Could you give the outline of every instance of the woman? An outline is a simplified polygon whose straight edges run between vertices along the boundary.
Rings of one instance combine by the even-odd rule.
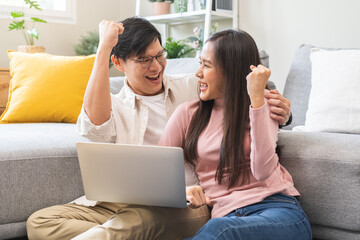
[[[199,79],[200,87],[200,100],[191,101],[180,105],[170,119],[160,140],[159,145],[183,147],[186,162],[193,167],[198,177],[201,186],[187,187],[187,200],[196,207],[207,204],[212,208],[212,218],[198,232],[193,239],[302,239],[312,239],[309,222],[297,199],[299,193],[295,188],[290,174],[280,164],[275,150],[277,141],[278,123],[269,117],[269,106],[264,96],[264,89],[270,74],[270,70],[261,65],[257,47],[252,37],[245,32],[233,30],[225,30],[212,35],[204,46],[200,59],[202,64],[196,74]]]

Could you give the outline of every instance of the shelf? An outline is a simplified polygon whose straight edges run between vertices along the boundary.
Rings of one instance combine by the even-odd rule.
[[[158,24],[167,24],[174,25],[186,23],[190,23],[203,22],[205,18],[206,12],[206,10],[201,10],[197,11],[193,11],[181,13],[166,14],[166,15],[151,16],[145,17],[145,18],[153,23]],[[219,11],[211,11],[211,20],[230,20],[233,18],[233,14],[231,13]]]
[[[203,23],[204,28],[203,41],[206,41],[210,34],[212,21],[232,20],[232,27],[237,29],[238,25],[238,0],[232,0],[232,11],[217,9],[216,11],[212,11],[213,7],[213,0],[207,0],[206,5],[204,10],[192,11],[180,13],[176,13],[154,16],[142,16],[146,19],[154,24],[158,24],[157,28],[162,28],[162,34],[164,39],[168,38],[170,30],[172,26],[181,24],[198,23]],[[140,8],[141,2],[146,0],[136,0],[136,7],[135,16],[141,16],[140,12],[141,6]]]

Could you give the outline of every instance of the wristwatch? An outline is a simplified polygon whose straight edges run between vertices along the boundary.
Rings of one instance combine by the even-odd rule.
[[[283,125],[279,125],[279,128],[282,128],[287,126],[291,124],[292,122],[292,112],[290,112],[289,120]]]

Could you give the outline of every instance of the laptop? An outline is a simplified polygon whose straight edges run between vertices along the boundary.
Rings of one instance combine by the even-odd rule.
[[[90,200],[131,204],[135,204],[155,206],[183,208],[187,207],[185,188],[185,181],[183,149],[176,147],[169,147],[104,143],[81,142],[76,144],[84,189],[86,198]]]

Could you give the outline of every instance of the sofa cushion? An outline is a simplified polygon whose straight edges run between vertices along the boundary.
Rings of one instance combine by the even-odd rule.
[[[75,123],[82,107],[83,98],[93,65],[95,57],[95,55],[87,56],[76,56],[72,57],[62,56],[56,56],[45,53],[38,53],[32,54],[20,52],[10,51],[8,53],[10,60],[10,73],[12,77],[10,82],[8,103],[4,112],[0,119],[0,123],[49,122],[60,122]]]
[[[311,64],[310,57],[311,49],[316,46],[303,44],[296,51],[291,64],[284,88],[283,95],[291,101],[291,109],[293,116],[292,124],[282,129],[291,129],[296,126],[303,125],[305,124],[306,113],[308,108],[308,104],[311,87]],[[341,48],[320,48],[332,51],[335,50],[341,50]]]
[[[38,123],[34,124],[0,124],[0,197],[1,201],[0,212],[0,239],[18,236],[23,236],[25,232],[25,222],[32,213],[38,210],[52,205],[68,203],[84,194],[79,166],[77,157],[76,146],[76,142],[85,142],[89,140],[77,134],[75,124],[55,123]]]
[[[360,95],[358,92],[360,88],[360,50],[345,50],[331,51],[315,48],[313,48],[310,57],[312,66],[311,85],[312,85],[309,98],[308,109],[306,113],[305,130],[310,131],[342,132],[343,133],[360,133]]]
[[[328,229],[337,232],[338,237],[342,235],[342,239],[355,239],[356,234],[359,236],[360,229],[358,212],[360,212],[360,183],[359,179],[360,159],[360,135],[319,132],[306,132],[280,131],[278,144],[280,151],[279,155],[281,164],[289,171],[293,178],[296,187],[299,191],[301,195],[301,204],[309,219],[312,226],[316,228]],[[325,231],[318,231],[313,233],[313,237],[321,239],[336,239],[333,234],[327,237],[320,235]]]

